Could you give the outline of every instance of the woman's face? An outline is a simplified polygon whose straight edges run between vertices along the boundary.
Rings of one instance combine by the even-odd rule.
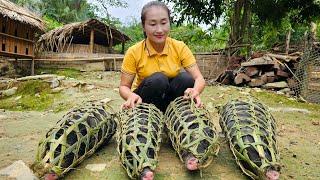
[[[161,7],[153,6],[148,9],[145,14],[145,21],[144,26],[143,28],[148,38],[151,42],[152,43],[156,45],[162,45],[164,44],[170,30],[170,24],[167,10]]]

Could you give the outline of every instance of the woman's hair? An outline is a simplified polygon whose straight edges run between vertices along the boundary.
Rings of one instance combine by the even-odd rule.
[[[146,17],[146,13],[149,8],[156,6],[156,7],[160,7],[166,10],[168,14],[169,20],[170,23],[170,11],[168,7],[167,7],[165,3],[157,1],[151,1],[149,2],[143,6],[141,13],[141,21],[143,28],[144,26]],[[146,39],[146,34],[144,31],[144,36]]]

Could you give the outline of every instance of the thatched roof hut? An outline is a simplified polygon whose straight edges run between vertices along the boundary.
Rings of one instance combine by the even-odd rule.
[[[96,49],[94,49],[94,46],[106,47],[110,48],[115,45],[122,43],[122,44],[131,39],[127,36],[116,29],[107,25],[104,23],[96,19],[92,19],[82,22],[77,22],[65,25],[59,28],[52,30],[41,36],[37,43],[38,51],[47,52],[59,52],[57,53],[68,52],[75,53],[75,51],[70,51],[70,45],[84,45],[89,45],[89,53],[95,53]],[[83,52],[78,48],[81,46],[77,46],[78,51]],[[85,46],[81,47],[85,50]]]
[[[45,30],[45,24],[43,20],[35,14],[30,11],[29,10],[17,5],[13,3],[8,0],[0,0],[0,16],[6,17],[15,21],[16,21],[29,25],[33,27],[37,30],[44,32]]]

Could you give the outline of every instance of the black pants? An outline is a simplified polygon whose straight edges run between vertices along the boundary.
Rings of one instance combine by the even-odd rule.
[[[179,74],[175,77],[170,79],[162,73],[158,72],[157,72],[146,78],[145,78],[134,92],[139,95],[142,99],[143,102],[147,103],[151,103],[153,104],[163,112],[165,112],[166,109],[170,102],[176,98],[184,95],[184,91],[188,88],[192,88],[194,85],[194,80],[190,74],[186,72],[183,72]]]

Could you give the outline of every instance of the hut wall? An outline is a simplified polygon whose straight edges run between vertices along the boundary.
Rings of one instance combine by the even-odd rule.
[[[25,24],[0,16],[0,41],[1,45],[0,50],[0,54],[4,56],[19,57],[32,57],[33,55],[34,41],[33,42],[34,36],[34,32],[31,27]]]
[[[70,46],[69,47],[65,46],[64,51],[64,52],[71,53],[91,53],[90,50],[90,45],[84,44],[70,44]],[[96,44],[94,44],[94,48],[93,53],[109,53],[113,51],[110,51],[108,47]]]
[[[37,67],[48,68],[72,68],[77,69],[83,71],[94,71],[99,70],[106,71],[104,70],[120,71],[122,62],[123,60],[123,55],[121,54],[115,54],[93,53],[95,54],[90,53],[86,54],[82,53],[59,53],[47,52],[36,58],[35,61],[36,69]]]
[[[197,61],[197,63],[201,72],[205,79],[215,79],[227,68],[228,62],[227,57],[224,55],[205,53],[198,53],[194,54]]]

